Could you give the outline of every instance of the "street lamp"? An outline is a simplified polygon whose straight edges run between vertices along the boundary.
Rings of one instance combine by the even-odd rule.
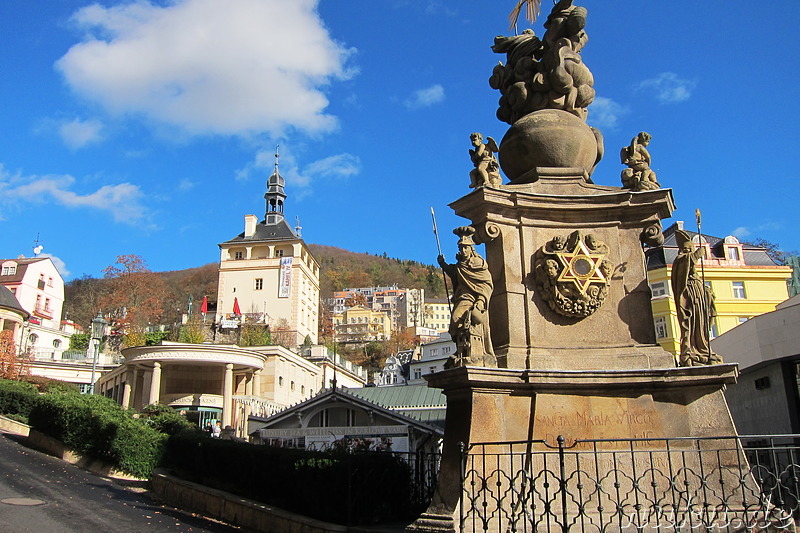
[[[90,388],[90,394],[94,394],[95,390],[95,379],[97,362],[99,355],[100,343],[104,335],[105,329],[108,322],[103,319],[101,312],[98,312],[98,316],[91,320],[91,339],[96,341],[94,348],[94,354],[92,364],[92,368]]]

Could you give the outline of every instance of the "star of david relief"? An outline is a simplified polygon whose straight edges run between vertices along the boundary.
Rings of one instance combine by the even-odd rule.
[[[603,304],[608,291],[613,265],[607,260],[608,246],[597,239],[596,235],[590,233],[584,237],[579,231],[574,231],[566,239],[556,235],[534,254],[534,279],[543,299],[554,312],[569,317],[582,318],[592,314]]]

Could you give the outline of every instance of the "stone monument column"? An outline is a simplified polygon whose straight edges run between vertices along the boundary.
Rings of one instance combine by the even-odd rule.
[[[469,220],[474,244],[484,244],[492,289],[487,315],[497,369],[470,358],[455,359],[447,370],[425,377],[431,387],[441,388],[448,399],[442,461],[435,494],[427,512],[407,529],[411,531],[454,532],[462,494],[462,461],[473,457],[475,443],[530,442],[528,460],[547,443],[594,439],[652,439],[731,436],[736,433],[722,390],[737,379],[736,365],[719,364],[677,368],[674,357],[656,343],[643,245],[657,246],[662,243],[661,220],[669,218],[676,207],[671,189],[663,189],[649,170],[649,151],[644,164],[633,156],[644,154],[650,136],[640,135],[630,148],[628,186],[597,185],[591,177],[604,153],[602,134],[585,123],[594,94],[593,77],[579,55],[586,42],[586,10],[566,0],[555,3],[540,40],[530,29],[515,37],[495,37],[494,52],[506,54],[507,63],[495,66],[489,85],[502,92],[497,117],[510,125],[496,152],[508,183],[476,178],[474,169],[463,183],[474,189],[450,204],[456,214]],[[494,140],[486,135],[487,168],[493,168]],[[484,510],[485,516],[506,517],[510,509],[498,507]],[[481,137],[473,133],[473,163]],[[469,502],[476,507],[493,502]]]

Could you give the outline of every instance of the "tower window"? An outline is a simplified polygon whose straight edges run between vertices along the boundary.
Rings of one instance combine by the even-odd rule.
[[[263,288],[263,278],[256,278],[255,280],[255,284],[254,289],[257,290],[262,290]]]

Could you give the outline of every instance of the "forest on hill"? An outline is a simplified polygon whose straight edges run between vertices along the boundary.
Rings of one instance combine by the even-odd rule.
[[[112,293],[118,291],[130,293],[138,291],[152,292],[152,307],[160,310],[158,322],[165,324],[179,323],[182,314],[187,312],[191,297],[194,313],[199,311],[200,303],[205,295],[212,302],[216,301],[218,264],[212,263],[197,267],[174,271],[152,272],[146,267],[146,258],[139,258],[137,277],[143,278],[141,283],[120,286],[117,274],[132,266],[126,263],[119,263],[119,258],[129,258],[133,256],[120,256],[115,263],[103,271],[107,274],[101,278],[85,276],[67,282],[65,288],[64,317],[88,329],[92,319],[98,311],[120,299],[112,297]],[[427,298],[444,298],[445,293],[441,269],[435,266],[423,264],[415,261],[354,252],[330,246],[310,244],[309,248],[320,265],[320,299],[331,298],[334,291],[352,287],[389,286],[396,285],[401,288],[422,288]]]

